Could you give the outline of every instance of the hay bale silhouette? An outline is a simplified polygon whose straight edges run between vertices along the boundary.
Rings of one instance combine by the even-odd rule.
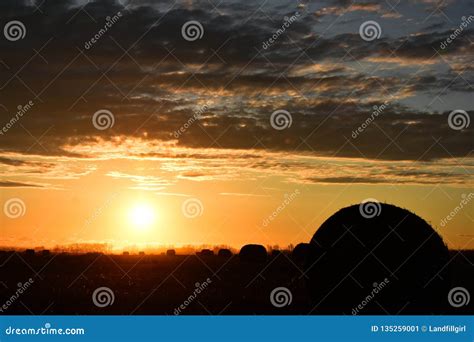
[[[282,253],[282,251],[273,249],[271,252],[271,256],[274,258],[280,256]]]
[[[428,223],[413,213],[393,205],[370,202],[343,208],[324,222],[314,235],[309,246],[307,262],[308,287],[312,298],[313,313],[332,314],[418,314],[442,313],[446,306],[446,299],[450,284],[448,267],[449,252],[442,239]]]
[[[227,258],[232,257],[233,253],[228,249],[219,249],[218,253],[218,257]]]
[[[240,260],[244,262],[265,262],[267,257],[267,252],[264,246],[255,244],[249,244],[244,246],[243,246],[240,251],[239,256]]]
[[[199,256],[205,257],[214,256],[214,254],[212,250],[208,249],[202,249],[201,252],[197,253]]]
[[[307,256],[309,252],[309,250],[310,244],[306,243],[298,243],[300,244],[296,245],[291,254],[292,258],[297,264],[301,265],[305,264]]]
[[[174,249],[170,249],[166,251],[166,256],[174,256],[176,255],[176,251]]]
[[[35,250],[33,249],[26,249],[25,252],[26,256],[35,256]]]

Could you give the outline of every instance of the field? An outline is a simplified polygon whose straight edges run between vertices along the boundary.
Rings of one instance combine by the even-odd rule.
[[[0,257],[0,306],[2,314],[33,314],[37,315],[76,314],[162,315],[185,314],[213,315],[224,314],[318,314],[317,308],[312,306],[309,298],[304,268],[291,254],[279,253],[268,257],[266,262],[242,262],[237,254],[229,257],[194,255],[111,255],[95,253],[83,254],[65,254],[32,255],[16,252],[1,252]],[[462,286],[473,293],[474,285],[474,251],[451,251],[450,269],[452,286]],[[103,308],[94,304],[93,293],[99,287],[106,287],[112,290],[113,302],[110,297]],[[276,287],[287,287],[291,292],[291,300],[284,298],[282,307],[272,304],[271,293]],[[457,309],[447,306],[433,313],[463,314],[472,313],[472,302],[468,305]],[[32,281],[19,295],[17,289],[24,287],[31,277]]]

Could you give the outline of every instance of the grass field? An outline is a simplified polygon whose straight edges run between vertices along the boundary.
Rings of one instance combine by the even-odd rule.
[[[307,294],[306,279],[302,266],[290,254],[282,253],[268,257],[267,262],[242,262],[237,254],[229,258],[214,256],[182,255],[171,256],[150,255],[64,254],[32,255],[16,252],[1,252],[0,257],[0,305],[4,303],[1,314],[101,314],[139,315],[158,314],[162,315],[185,314],[215,315],[222,314],[315,314]],[[453,286],[461,286],[473,293],[474,285],[474,251],[451,251],[450,269]],[[276,307],[271,303],[270,294],[276,287],[285,287],[291,290],[291,303],[282,307]],[[113,303],[104,307],[97,307],[92,300],[94,291],[100,287],[109,287],[113,292]],[[426,314],[472,314],[472,303],[461,308],[452,308],[448,305],[437,312],[426,312]],[[18,288],[31,278],[33,282],[22,293],[15,297]],[[196,294],[197,287],[202,289]]]

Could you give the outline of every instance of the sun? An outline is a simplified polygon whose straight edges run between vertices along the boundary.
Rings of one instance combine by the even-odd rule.
[[[148,228],[152,226],[156,219],[156,211],[152,206],[148,204],[140,203],[132,207],[129,212],[129,218],[130,222],[135,228],[139,229],[143,229]]]

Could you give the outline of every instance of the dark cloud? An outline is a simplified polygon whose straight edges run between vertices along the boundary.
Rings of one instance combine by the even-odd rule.
[[[351,177],[329,177],[325,178],[310,178],[306,180],[316,183],[329,183],[340,184],[351,183],[358,184],[356,183],[369,184],[385,183],[388,182],[381,179],[371,178]]]
[[[349,177],[331,177],[327,178],[310,178],[306,180],[312,183],[346,184],[348,183],[353,184],[388,184],[392,183],[401,184],[427,184],[425,185],[434,184],[438,184],[447,180],[447,178],[441,179],[434,178],[426,179],[421,178],[413,179],[406,179],[393,181],[395,179],[373,178]],[[450,176],[449,181],[454,183],[452,178]]]
[[[0,181],[0,188],[4,188],[19,187],[43,187],[40,185],[27,183],[23,183],[10,181]]]
[[[129,136],[167,141],[175,139],[175,134],[201,106],[207,105],[203,118],[186,129],[178,138],[178,145],[192,147],[243,148],[309,152],[319,155],[400,160],[425,160],[468,156],[473,148],[473,125],[461,131],[452,130],[448,125],[448,111],[433,112],[421,106],[409,108],[398,99],[415,98],[422,93],[432,96],[471,92],[474,76],[466,62],[473,52],[472,39],[473,29],[466,30],[446,49],[440,52],[440,45],[458,26],[439,17],[408,34],[389,27],[389,21],[380,20],[384,27],[384,34],[380,40],[368,42],[362,40],[352,19],[336,24],[330,33],[313,13],[324,4],[281,2],[275,4],[226,2],[216,10],[207,0],[193,6],[186,3],[135,1],[125,8],[115,1],[80,2],[47,0],[32,7],[31,2],[1,1],[2,24],[12,20],[21,20],[27,28],[26,38],[16,42],[0,39],[0,92],[4,109],[0,112],[1,126],[10,121],[19,106],[33,100],[35,105],[0,138],[0,148],[4,151],[53,155],[74,155],[65,152],[64,146]],[[292,127],[278,132],[269,125],[270,114],[277,109],[284,109],[292,113]],[[99,132],[92,124],[92,116],[99,108],[113,111],[115,123],[111,129]],[[181,26],[189,20],[198,20],[204,27],[203,39],[193,42],[186,41],[181,35]],[[379,105],[389,98],[392,104],[355,139],[350,136],[370,117],[373,105]],[[281,27],[285,16],[290,16],[297,11],[302,15],[266,50],[261,45]],[[327,6],[343,6],[368,13],[379,3],[371,2],[330,1]],[[122,16],[86,50],[85,45],[103,28],[107,18],[120,12]],[[420,17],[429,4],[420,3]],[[14,163],[3,158],[0,162],[9,165]],[[425,63],[432,58],[436,59],[434,64]]]
[[[20,160],[13,159],[2,157],[0,157],[0,164],[2,164],[14,166],[20,166],[25,164],[26,163]]]

